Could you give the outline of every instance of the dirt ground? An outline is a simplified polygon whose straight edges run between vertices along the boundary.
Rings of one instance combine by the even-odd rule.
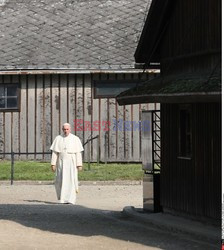
[[[121,250],[126,249],[193,249],[209,249],[207,246],[200,242],[169,232],[162,231],[152,227],[147,227],[131,220],[130,218],[126,218],[121,212],[125,206],[142,207],[142,185],[127,185],[127,183],[116,185],[104,185],[94,184],[81,186],[76,205],[58,204],[56,198],[55,190],[53,185],[16,184],[12,186],[4,183],[0,185],[0,250],[25,249],[82,249],[86,250],[111,249]]]

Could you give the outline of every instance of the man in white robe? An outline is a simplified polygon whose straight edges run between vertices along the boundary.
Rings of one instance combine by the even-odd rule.
[[[82,170],[82,157],[81,152],[83,151],[83,147],[79,138],[71,133],[71,128],[70,124],[66,123],[62,126],[63,134],[56,137],[52,144],[50,148],[52,150],[51,167],[53,172],[55,172],[55,187],[58,200],[60,200],[60,203],[68,203],[75,204],[76,200],[76,195],[78,192],[78,170]]]

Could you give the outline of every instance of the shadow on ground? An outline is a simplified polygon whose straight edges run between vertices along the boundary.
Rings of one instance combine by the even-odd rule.
[[[130,220],[130,218],[125,218],[121,212],[114,212],[106,210],[94,209],[77,205],[60,204],[46,201],[30,200],[25,201],[33,204],[4,204],[0,205],[0,219],[13,221],[21,224],[27,227],[34,228],[46,231],[62,234],[66,234],[89,237],[94,236],[104,236],[125,241],[133,242],[153,247],[159,247],[163,249],[174,249],[174,245],[178,249],[195,249],[193,243],[189,243],[189,238],[185,243],[185,238],[178,237],[170,232],[158,231],[158,229],[150,228]],[[168,239],[172,241],[172,244],[167,244]]]

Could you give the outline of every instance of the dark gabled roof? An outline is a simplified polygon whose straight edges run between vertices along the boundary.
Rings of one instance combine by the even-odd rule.
[[[91,1],[83,0],[6,0],[4,5],[0,7],[0,70],[33,69],[130,69],[134,68],[134,54],[140,33],[143,26],[145,15],[149,6],[148,0],[112,0],[93,0]]]
[[[151,63],[159,62],[157,47],[158,47],[162,37],[169,23],[169,19],[171,15],[175,1],[176,0],[152,0],[152,1],[146,21],[135,53],[135,59],[136,63],[140,63],[148,65]]]
[[[221,73],[219,67],[219,63],[209,72],[204,69],[204,72],[193,72],[189,73],[189,68],[182,72],[183,75],[178,75],[177,71],[175,75],[162,74],[165,72],[161,72],[161,76],[147,82],[143,85],[126,91],[118,95],[116,99],[120,105],[143,103],[171,103],[206,102],[216,102],[221,100]],[[169,25],[170,19],[175,8],[176,0],[153,0],[146,21],[135,55],[136,63],[144,64],[144,69],[148,67],[150,63],[160,62],[159,47],[164,34]]]
[[[202,73],[202,74],[177,75],[166,77],[164,78],[160,76],[152,80],[146,82],[142,85],[138,87],[133,88],[123,92],[117,96],[117,100],[120,105],[130,104],[145,103],[166,103],[199,102],[220,101],[221,97],[221,74],[217,73],[218,74],[208,75]]]

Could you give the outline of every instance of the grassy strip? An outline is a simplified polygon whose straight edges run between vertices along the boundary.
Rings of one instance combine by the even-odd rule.
[[[79,172],[79,180],[92,181],[103,181],[126,180],[141,180],[143,175],[142,167],[141,164],[101,164],[92,163],[90,172],[88,169],[87,164],[84,164],[84,170]],[[54,180],[54,173],[51,171],[49,163],[33,161],[16,161],[15,164],[14,180]],[[11,161],[0,161],[0,180],[9,180],[11,175],[10,173],[11,165]]]

